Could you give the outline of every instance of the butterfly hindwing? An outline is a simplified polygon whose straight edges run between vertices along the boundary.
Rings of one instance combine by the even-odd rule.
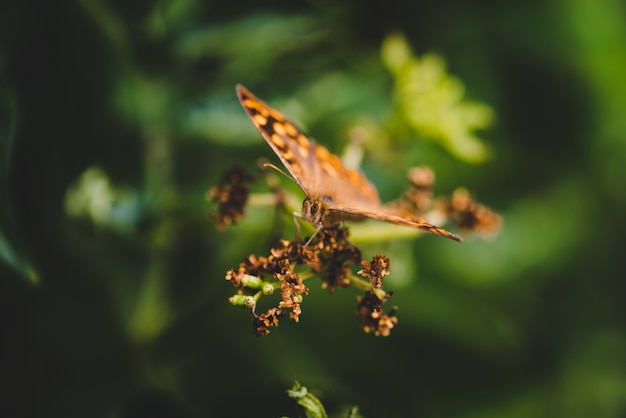
[[[440,235],[462,243],[462,239],[458,236],[444,229],[431,224],[421,219],[408,214],[404,215],[390,214],[386,213],[385,208],[373,211],[361,209],[356,209],[345,207],[337,207],[328,209],[332,212],[339,211],[344,214],[369,218],[398,225],[416,228],[436,235]],[[337,216],[331,213],[330,216]]]

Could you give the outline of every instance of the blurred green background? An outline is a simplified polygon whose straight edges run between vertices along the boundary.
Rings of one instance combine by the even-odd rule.
[[[626,296],[624,247],[626,192],[626,5],[620,0],[356,2],[308,1],[225,2],[184,0],[140,1],[11,1],[0,6],[0,297],[2,352],[0,415],[4,417],[275,416],[296,414],[285,392],[297,379],[323,401],[329,413],[339,414],[355,404],[366,417],[626,417]],[[284,321],[266,337],[254,338],[248,311],[231,307],[226,300],[234,291],[223,275],[251,252],[267,253],[274,214],[270,208],[251,208],[243,223],[220,234],[205,214],[214,208],[203,196],[225,170],[237,162],[253,171],[260,156],[276,160],[237,102],[233,88],[239,82],[304,126],[311,135],[339,154],[355,131],[365,137],[364,169],[386,199],[395,198],[405,185],[404,174],[411,165],[428,164],[437,172],[437,191],[444,195],[462,185],[505,216],[505,229],[494,241],[469,238],[461,245],[436,237],[389,242],[385,238],[362,247],[366,259],[382,251],[391,257],[391,274],[384,282],[398,308],[399,324],[387,339],[364,334],[354,313],[356,289],[339,289],[331,296],[312,280],[299,325]],[[423,125],[405,104],[406,78],[412,75],[428,79],[435,98],[422,104],[425,112],[453,102],[450,121],[469,128],[452,136],[436,131],[449,122]],[[400,74],[386,62],[389,45],[408,48],[422,73]]]

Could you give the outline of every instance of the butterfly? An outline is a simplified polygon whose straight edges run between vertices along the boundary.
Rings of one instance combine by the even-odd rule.
[[[444,229],[430,224],[412,214],[399,212],[396,208],[386,207],[382,204],[375,186],[358,170],[346,167],[338,156],[334,155],[325,147],[314,142],[281,113],[263,102],[242,85],[236,85],[236,91],[240,102],[250,118],[265,140],[280,159],[298,185],[306,195],[300,216],[317,228],[316,233],[322,229],[332,227],[344,221],[360,221],[369,218],[394,224],[416,228],[433,234],[440,235],[461,242],[461,238]]]

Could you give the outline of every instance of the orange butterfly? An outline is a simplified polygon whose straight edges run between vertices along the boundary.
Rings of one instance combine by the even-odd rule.
[[[251,119],[266,141],[284,164],[306,196],[303,203],[301,216],[317,228],[316,233],[324,228],[334,226],[344,221],[358,221],[370,218],[399,225],[416,228],[461,242],[461,238],[443,229],[428,223],[409,213],[398,213],[397,209],[383,206],[380,200],[376,189],[360,171],[346,167],[339,157],[329,152],[327,148],[316,143],[309,138],[283,115],[259,99],[241,85],[237,85],[236,89],[239,100]]]

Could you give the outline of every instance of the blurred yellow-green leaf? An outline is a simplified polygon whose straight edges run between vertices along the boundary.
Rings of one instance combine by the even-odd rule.
[[[419,58],[413,55],[404,37],[400,35],[392,35],[385,39],[382,49],[383,62],[395,78],[395,92],[400,112],[407,122],[418,134],[438,141],[452,153],[459,158],[469,162],[482,162],[490,156],[488,148],[472,131],[487,128],[493,117],[493,110],[487,105],[463,100],[464,88],[460,80],[445,73],[445,64],[442,58],[433,54],[428,54]]]

